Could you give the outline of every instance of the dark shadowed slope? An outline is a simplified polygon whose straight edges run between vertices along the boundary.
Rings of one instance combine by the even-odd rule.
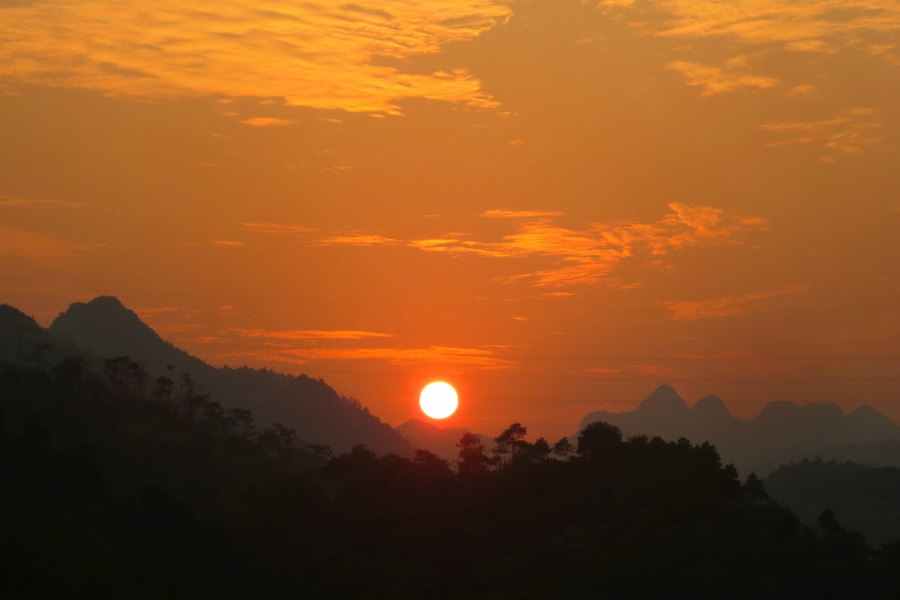
[[[415,447],[433,452],[445,460],[455,461],[459,454],[459,449],[456,445],[465,433],[470,433],[468,429],[462,428],[442,428],[436,425],[424,422],[418,419],[412,419],[395,428],[395,430]],[[494,445],[493,439],[487,435],[478,434],[487,449],[491,449]]]
[[[900,461],[900,454],[894,459],[886,455],[899,448],[890,444],[864,448],[859,445],[900,439],[900,426],[870,406],[862,406],[845,415],[836,404],[813,403],[802,407],[785,401],[770,402],[755,419],[747,421],[734,417],[720,398],[712,395],[702,398],[690,408],[670,385],[662,385],[643,401],[634,411],[619,413],[600,411],[590,413],[582,420],[579,431],[592,422],[606,422],[619,426],[626,435],[650,435],[673,441],[683,436],[695,442],[707,441],[718,447],[724,461],[734,463],[744,474],[754,471],[763,475],[788,462],[824,455],[843,460],[859,458],[868,454],[877,455],[882,465]]]
[[[863,533],[871,544],[875,546],[900,540],[900,469],[892,467],[879,468],[848,462],[824,461],[815,459],[780,467],[765,479],[765,488],[776,501],[793,510],[804,523],[813,526],[822,512],[827,509],[833,511],[841,524],[850,529]]]
[[[135,314],[114,297],[103,296],[86,303],[75,303],[57,317],[48,329],[53,336],[86,350],[98,357],[107,358],[128,356],[143,363],[154,381],[160,375],[169,376],[168,364],[174,366],[176,379],[185,371],[215,399],[225,406],[252,409],[258,424],[263,427],[273,422],[280,422],[296,430],[299,437],[310,443],[329,445],[336,452],[344,452],[359,444],[364,444],[378,453],[394,453],[411,456],[413,448],[388,425],[383,423],[355,401],[341,396],[323,381],[301,375],[296,377],[263,369],[237,368],[216,368],[165,341]]]
[[[53,364],[65,356],[81,353],[76,347],[57,339],[45,330],[31,317],[11,306],[2,303],[0,307],[0,363],[6,362],[39,366]]]

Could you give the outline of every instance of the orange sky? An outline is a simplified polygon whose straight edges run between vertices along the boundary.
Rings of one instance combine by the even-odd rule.
[[[114,2],[110,0],[0,0],[0,299],[33,314],[45,326],[72,301],[115,294],[168,340],[214,364],[248,365],[322,377],[393,425],[419,414],[416,394],[427,381],[444,378],[459,389],[462,409],[448,423],[492,434],[515,420],[552,439],[573,432],[588,410],[628,410],[661,382],[671,382],[689,402],[717,392],[738,416],[753,417],[768,400],[838,401],[846,410],[865,402],[900,420],[900,159],[900,5],[894,0],[528,0],[375,0],[361,4],[256,0]]]

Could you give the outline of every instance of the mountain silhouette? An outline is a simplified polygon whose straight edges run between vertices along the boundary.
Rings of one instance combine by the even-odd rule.
[[[5,362],[29,364],[36,366],[52,364],[59,361],[63,357],[82,353],[78,348],[71,344],[57,339],[41,327],[34,318],[7,304],[1,304],[0,309],[0,363]]]
[[[767,404],[755,419],[745,420],[734,417],[720,397],[712,395],[704,396],[690,408],[671,386],[663,384],[643,400],[634,411],[618,413],[596,411],[588,414],[580,423],[579,432],[592,422],[606,422],[620,427],[625,435],[649,435],[672,441],[684,437],[696,443],[707,441],[715,445],[722,455],[723,461],[733,463],[743,473],[755,472],[764,476],[780,465],[824,454],[836,460],[860,459],[869,456],[877,457],[881,464],[900,462],[900,455],[895,459],[890,459],[890,453],[896,450],[896,446],[883,444],[865,449],[859,445],[900,440],[900,426],[870,406],[864,405],[845,415],[837,404],[815,402],[802,407],[786,401],[777,401]]]
[[[444,428],[413,418],[395,428],[395,431],[411,443],[414,447],[430,451],[447,460],[456,460],[460,450],[456,445],[464,435],[471,432],[466,428]],[[494,446],[493,438],[477,433],[488,450]]]
[[[45,332],[37,324],[27,325],[32,335],[38,338],[42,335],[61,346],[84,349],[96,360],[127,356],[142,363],[154,381],[159,376],[170,376],[169,364],[175,368],[175,376],[185,372],[214,399],[227,408],[242,408],[252,410],[258,426],[265,427],[275,421],[295,430],[300,438],[309,443],[329,445],[337,453],[349,451],[354,445],[363,444],[380,454],[393,453],[408,457],[415,450],[407,441],[354,400],[341,396],[321,379],[281,374],[265,369],[214,367],[167,342],[115,297],[102,296],[86,303],[74,303],[56,318]],[[7,333],[9,326],[1,330],[6,347],[16,340]]]

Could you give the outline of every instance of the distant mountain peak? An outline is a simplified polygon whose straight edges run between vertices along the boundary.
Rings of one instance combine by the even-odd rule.
[[[662,384],[641,402],[635,411],[661,410],[688,410],[687,404],[678,394],[673,387],[667,384]]]
[[[70,341],[99,357],[106,358],[129,356],[142,359],[146,363],[160,362],[162,368],[167,362],[194,373],[206,366],[201,360],[191,356],[164,340],[133,311],[126,307],[115,296],[100,296],[88,302],[74,302],[52,322],[48,330],[53,336]]]
[[[716,395],[706,395],[699,400],[690,408],[693,413],[711,417],[731,417],[732,415],[722,399]]]
[[[11,306],[6,304],[0,304],[0,332],[7,334],[11,334],[20,328],[25,331],[32,332],[42,331],[40,325],[36,322],[34,318]]]
[[[65,312],[60,313],[50,326],[49,330],[56,334],[77,333],[82,334],[90,332],[95,336],[108,337],[121,337],[126,336],[133,339],[139,337],[145,340],[161,341],[160,337],[147,325],[140,318],[136,313],[123,305],[119,299],[113,296],[99,296],[88,302],[80,302],[72,303]]]

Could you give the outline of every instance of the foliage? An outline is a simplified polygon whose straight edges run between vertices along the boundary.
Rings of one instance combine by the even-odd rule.
[[[291,429],[278,425],[258,432],[249,411],[225,410],[188,379],[159,378],[151,391],[129,360],[111,363],[103,378],[84,371],[76,361],[58,365],[51,371],[11,366],[0,370],[0,405],[6,422],[0,430],[0,474],[6,490],[0,497],[0,558],[10,576],[0,579],[0,594],[26,598],[122,597],[137,598],[530,598],[562,596],[620,598],[892,598],[899,584],[900,549],[889,547],[875,552],[831,514],[822,515],[821,532],[806,527],[771,499],[755,476],[742,483],[731,466],[722,466],[714,446],[639,437],[624,440],[616,428],[602,423],[584,428],[576,453],[561,441],[552,448],[546,441],[526,442],[524,426],[515,424],[499,436],[509,448],[502,463],[489,456],[478,435],[462,436],[455,465],[421,449],[413,458],[377,455],[362,445],[333,458],[325,447],[305,445]]]

